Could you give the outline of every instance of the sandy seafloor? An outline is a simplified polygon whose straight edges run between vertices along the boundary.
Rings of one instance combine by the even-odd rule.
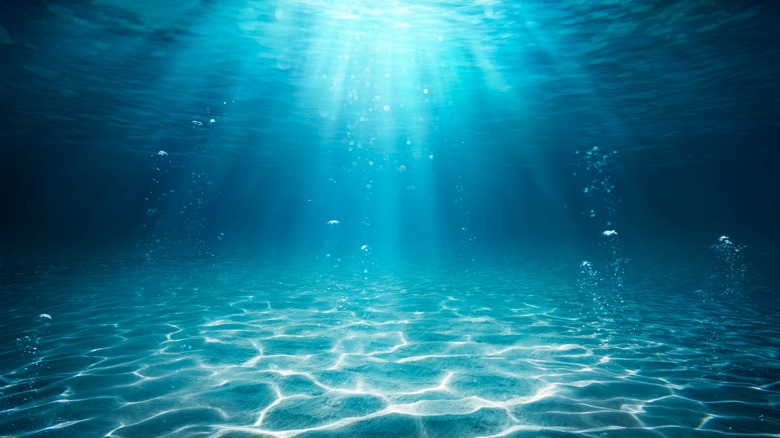
[[[581,437],[687,437],[780,436],[780,327],[776,302],[757,302],[751,291],[718,290],[711,281],[696,285],[699,270],[636,262],[628,265],[623,284],[588,274],[576,260],[552,255],[518,257],[501,262],[467,261],[431,265],[415,262],[365,269],[360,261],[226,257],[200,259],[180,257],[128,262],[125,254],[95,256],[72,254],[49,258],[16,256],[3,258],[3,306],[0,310],[0,436],[224,437],[274,436]]]

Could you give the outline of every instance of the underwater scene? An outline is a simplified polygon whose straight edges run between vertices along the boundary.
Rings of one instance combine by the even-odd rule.
[[[249,0],[174,0],[166,2],[116,0],[0,1],[0,437],[447,437],[780,437],[780,25],[780,3],[755,1]]]

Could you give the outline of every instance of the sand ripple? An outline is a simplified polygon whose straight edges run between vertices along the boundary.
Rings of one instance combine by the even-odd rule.
[[[576,288],[576,279],[553,275],[543,266],[484,266],[466,271],[455,266],[431,271],[405,269],[394,275],[376,275],[369,280],[305,263],[278,265],[233,260],[228,264],[169,264],[92,268],[84,262],[80,271],[67,270],[45,280],[31,276],[2,285],[7,306],[4,311],[0,390],[0,435],[18,436],[217,437],[433,436],[536,437],[780,436],[780,331],[774,310],[724,305],[722,313],[714,313],[713,301],[673,291],[668,278],[621,291],[621,314],[599,315],[600,304]],[[39,298],[9,301],[23,290]]]

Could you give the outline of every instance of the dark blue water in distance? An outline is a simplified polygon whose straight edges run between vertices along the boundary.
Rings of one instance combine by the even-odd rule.
[[[0,6],[0,437],[525,437],[780,437],[780,27],[776,2],[726,1],[273,0],[259,1],[6,0]]]

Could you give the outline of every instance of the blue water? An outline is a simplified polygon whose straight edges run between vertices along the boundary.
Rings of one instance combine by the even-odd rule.
[[[147,1],[0,2],[0,436],[39,437],[780,437],[780,172],[780,33],[780,9],[771,2],[459,1]]]

